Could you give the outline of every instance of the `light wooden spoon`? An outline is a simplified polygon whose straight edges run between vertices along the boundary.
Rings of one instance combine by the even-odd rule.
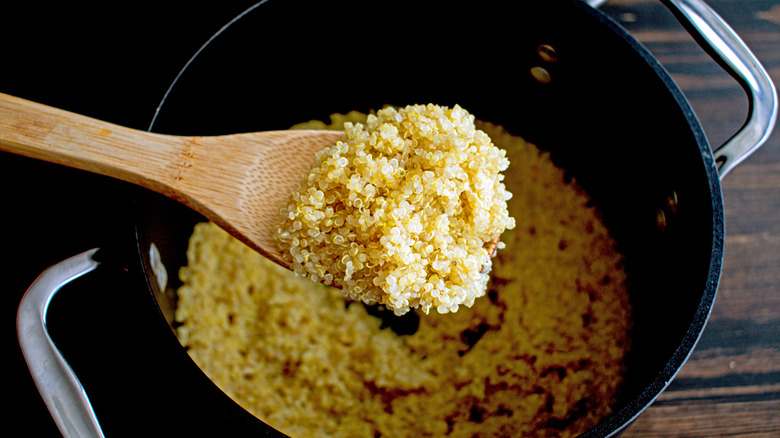
[[[191,137],[156,134],[120,126],[0,93],[0,150],[116,178],[160,193],[184,204],[200,213],[266,257],[283,266],[290,267],[282,259],[274,240],[279,209],[301,181],[302,174],[311,168],[316,152],[339,141],[343,133],[339,131],[309,130],[286,130],[218,136]]]

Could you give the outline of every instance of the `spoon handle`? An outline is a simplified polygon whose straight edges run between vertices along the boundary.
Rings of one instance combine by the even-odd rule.
[[[0,93],[0,150],[115,178],[160,193],[197,211],[264,255],[283,265],[273,238],[279,207],[300,182],[302,174],[311,166],[316,152],[342,138],[339,131],[295,130],[270,131],[213,136],[178,136],[159,134],[124,127]]]
[[[0,150],[112,177],[139,185],[168,195],[176,178],[177,166],[186,154],[187,137],[161,135],[124,127],[0,93]]]

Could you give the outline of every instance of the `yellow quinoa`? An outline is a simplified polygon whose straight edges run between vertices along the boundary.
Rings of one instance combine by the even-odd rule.
[[[462,304],[470,308],[476,298],[485,294],[492,257],[485,245],[500,236],[503,231],[514,227],[514,219],[508,216],[507,201],[512,195],[505,187],[501,173],[509,164],[505,151],[494,145],[488,135],[475,127],[474,116],[458,106],[450,108],[429,104],[408,106],[399,109],[388,107],[368,116],[365,123],[345,123],[343,140],[319,153],[310,172],[280,212],[281,220],[276,236],[285,261],[289,262],[295,273],[317,282],[341,287],[346,298],[371,304],[379,302],[399,315],[418,307],[427,314],[432,307],[440,313],[455,312]]]
[[[496,255],[486,297],[453,314],[420,314],[419,327],[414,334],[399,335],[388,329],[359,302],[350,302],[337,290],[297,276],[258,255],[211,223],[197,225],[188,250],[188,266],[182,269],[177,312],[177,334],[193,359],[222,390],[262,421],[293,437],[440,437],[573,436],[583,432],[610,414],[624,374],[623,358],[629,346],[630,312],[621,255],[585,193],[534,146],[491,124],[478,125],[507,153],[511,163],[505,182],[514,195],[508,206],[517,226],[501,236],[507,247]],[[346,121],[359,121],[363,115],[333,116],[335,130]]]

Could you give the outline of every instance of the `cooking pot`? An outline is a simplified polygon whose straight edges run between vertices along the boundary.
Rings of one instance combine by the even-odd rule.
[[[583,436],[617,435],[663,391],[690,355],[706,323],[720,276],[724,231],[720,178],[765,141],[774,126],[777,112],[776,93],[768,75],[738,37],[715,13],[697,0],[665,0],[666,4],[703,46],[745,88],[751,108],[745,126],[713,154],[690,107],[674,82],[648,51],[609,18],[578,0],[548,0],[541,2],[482,1],[478,7],[454,6],[449,2],[398,1],[380,13],[368,10],[363,2],[307,2],[273,0],[256,4],[224,27],[195,54],[167,92],[149,129],[169,134],[210,135],[286,128],[302,120],[325,119],[332,113],[414,103],[459,104],[481,119],[501,125],[550,153],[554,162],[568,171],[589,194],[626,257],[634,315],[633,348],[628,358],[625,388],[613,414]],[[171,331],[177,268],[186,263],[185,248],[194,224],[205,219],[178,204],[154,194],[137,191],[133,240],[79,254],[46,270],[29,289],[19,307],[17,327],[20,344],[38,389],[64,436],[102,436],[102,430],[84,389],[47,332],[46,311],[55,294],[72,280],[101,266],[121,266],[142,273],[156,309],[156,341],[163,344],[160,360],[179,375],[170,379],[170,401],[190,414],[175,429],[238,435],[282,435],[244,411],[197,369]]]

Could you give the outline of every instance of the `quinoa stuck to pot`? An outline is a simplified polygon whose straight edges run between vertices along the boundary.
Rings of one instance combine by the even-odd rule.
[[[311,170],[280,212],[281,219],[276,236],[285,259],[297,275],[341,288],[346,298],[371,304],[379,303],[401,315],[417,307],[427,314],[432,307],[440,313],[456,312],[460,306],[472,307],[475,299],[485,294],[491,263],[489,243],[516,224],[508,214],[507,202],[512,196],[503,183],[503,171],[510,165],[505,151],[496,146],[485,132],[476,128],[473,115],[457,105],[451,108],[428,104],[399,108],[387,107],[367,117],[365,123],[345,123],[343,140],[319,152]]]

